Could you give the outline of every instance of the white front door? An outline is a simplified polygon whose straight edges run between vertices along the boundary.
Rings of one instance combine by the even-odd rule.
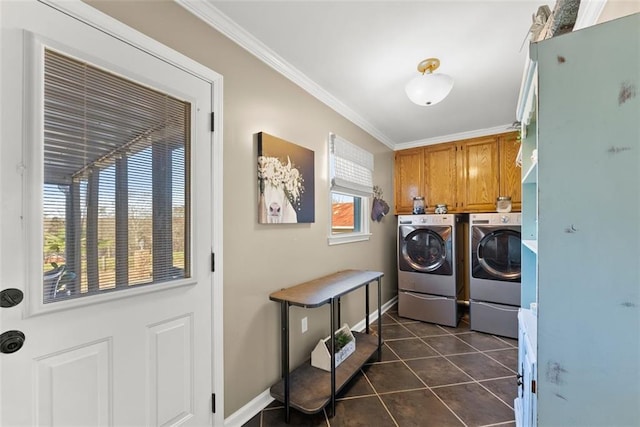
[[[2,135],[0,150],[0,290],[7,290],[2,306],[19,302],[21,292],[25,299],[12,307],[0,307],[1,425],[78,426],[212,425],[212,390],[212,136],[209,122],[212,109],[212,84],[35,0],[1,3],[1,91]]]

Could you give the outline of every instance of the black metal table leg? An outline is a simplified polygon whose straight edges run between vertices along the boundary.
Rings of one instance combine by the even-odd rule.
[[[336,327],[335,323],[336,315],[336,308],[335,299],[331,297],[331,343],[330,347],[331,361],[331,417],[334,417],[336,413],[335,409],[336,401],[336,375],[335,352],[335,331]]]
[[[378,351],[378,361],[382,360],[382,324],[381,301],[381,277],[377,278],[378,296]]]
[[[290,422],[290,381],[289,358],[289,302],[284,301],[281,305],[281,341],[282,363],[282,373],[284,380],[284,397],[285,419],[286,424]]]
[[[369,285],[368,283],[365,287],[365,318],[366,326],[365,330],[366,334],[370,334],[370,325],[369,316],[370,312],[369,303]]]

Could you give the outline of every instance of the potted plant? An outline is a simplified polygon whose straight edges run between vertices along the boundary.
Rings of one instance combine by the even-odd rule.
[[[339,365],[350,355],[355,351],[356,345],[355,338],[351,332],[349,326],[345,323],[342,327],[335,332],[334,349],[335,367]],[[331,369],[331,360],[330,349],[331,345],[330,340],[330,336],[320,340],[312,352],[311,357],[311,365],[329,372]]]

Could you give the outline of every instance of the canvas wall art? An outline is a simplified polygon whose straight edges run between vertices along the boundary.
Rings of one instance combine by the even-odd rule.
[[[313,223],[315,219],[314,198],[314,151],[265,133],[261,132],[257,134],[258,151],[258,222],[262,224],[305,223]]]

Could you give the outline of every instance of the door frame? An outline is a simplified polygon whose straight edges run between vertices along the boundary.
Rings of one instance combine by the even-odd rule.
[[[212,391],[216,396],[215,403],[216,411],[213,415],[214,426],[224,425],[224,403],[223,298],[223,211],[222,207],[223,185],[223,78],[220,74],[105,14],[87,4],[80,1],[56,0],[38,0],[52,7],[158,58],[210,83],[212,87],[211,99],[215,132],[211,132],[212,155],[211,164],[212,170],[212,225],[211,248],[216,257],[215,270],[212,274],[212,335],[211,340],[212,372],[213,378],[211,379]]]

